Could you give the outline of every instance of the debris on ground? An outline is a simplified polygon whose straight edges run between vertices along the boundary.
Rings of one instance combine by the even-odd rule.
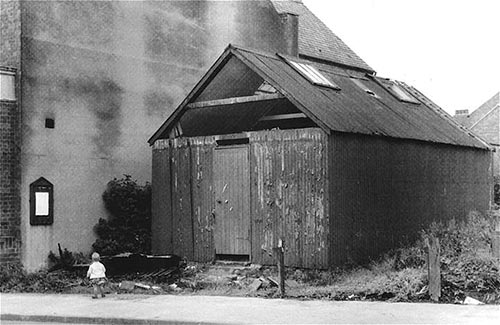
[[[122,281],[119,285],[119,289],[120,291],[131,292],[135,287],[135,283],[131,281]]]
[[[484,303],[478,300],[468,296],[464,299],[463,304],[468,305],[483,305]]]
[[[262,281],[259,279],[255,279],[251,284],[249,287],[250,291],[254,292],[258,290],[262,285]]]
[[[106,267],[108,275],[118,275],[129,274],[133,272],[140,272],[143,276],[156,277],[163,276],[169,270],[175,269],[180,266],[181,258],[176,255],[150,255],[130,253],[123,253],[112,256],[104,256],[101,258],[102,262]]]
[[[270,282],[272,286],[278,287],[279,285],[278,281],[271,277],[267,277],[267,278]]]
[[[146,285],[141,283],[134,283],[135,287],[136,287],[148,290],[152,288],[150,285]]]

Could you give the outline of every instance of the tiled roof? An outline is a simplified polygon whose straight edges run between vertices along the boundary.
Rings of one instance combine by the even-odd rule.
[[[360,68],[369,71],[375,71],[357,55],[300,1],[271,0],[278,13],[290,13],[299,15],[299,54],[330,61],[353,67]]]
[[[491,111],[494,107],[499,105],[500,103],[500,92],[498,92],[492,97],[478,108],[473,111],[473,112],[469,114],[469,125],[467,126],[470,126],[477,122]]]
[[[286,97],[289,101],[319,126],[328,132],[339,132],[381,136],[487,149],[490,147],[483,141],[456,123],[443,111],[415,89],[402,83],[362,74],[351,70],[343,70],[337,67],[291,57],[284,58],[276,54],[266,53],[230,46],[220,58],[233,55]],[[313,66],[342,90],[338,90],[313,84],[289,64],[285,59],[298,61]],[[183,114],[185,108],[181,105],[150,140],[150,144],[163,135],[163,132]],[[406,90],[419,104],[401,101],[388,87],[396,85]],[[370,95],[352,80],[353,76],[359,80],[377,96]],[[223,70],[223,60],[219,59],[220,65],[212,68],[212,73],[216,74]],[[209,72],[204,78],[208,81],[212,79]]]

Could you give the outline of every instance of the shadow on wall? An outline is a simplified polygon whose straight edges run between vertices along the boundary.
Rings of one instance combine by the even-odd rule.
[[[174,60],[175,63],[179,63],[201,67],[200,60],[207,45],[207,33],[200,18],[206,5],[204,1],[169,1],[165,2],[148,2],[149,6],[144,15],[145,41],[146,56],[157,60],[166,59]]]
[[[94,115],[95,119],[96,134],[92,138],[96,148],[96,154],[100,155],[109,156],[112,154],[113,150],[119,143],[121,134],[122,112],[122,99],[124,91],[116,82],[106,77],[99,79],[88,77],[80,77],[72,79],[65,79],[63,82],[65,90],[83,99],[88,110]]]
[[[47,41],[54,41],[66,43],[81,44],[88,46],[109,47],[112,43],[114,36],[111,22],[117,13],[115,8],[113,2],[99,1],[55,1],[51,2],[45,1],[29,1],[23,8],[23,20],[31,23],[23,25],[23,37],[31,37]]]

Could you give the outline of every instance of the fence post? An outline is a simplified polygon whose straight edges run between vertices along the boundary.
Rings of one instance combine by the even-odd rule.
[[[429,287],[429,293],[431,300],[438,302],[441,295],[441,287],[440,264],[440,252],[439,239],[431,235],[427,241],[428,254],[427,259]]]
[[[285,277],[284,256],[284,243],[282,239],[280,239],[278,245],[278,247],[274,248],[273,249],[278,269],[278,274],[279,278],[278,280],[280,296],[282,298],[286,297],[285,296]]]
[[[495,229],[492,234],[492,256],[495,258],[500,259],[500,218],[497,218],[496,222]]]

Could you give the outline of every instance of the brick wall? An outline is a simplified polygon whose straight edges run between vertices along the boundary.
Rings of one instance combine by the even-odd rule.
[[[21,254],[20,211],[20,154],[19,113],[17,101],[0,101],[0,226],[0,263],[20,260]],[[0,58],[0,66],[20,69],[21,43],[20,9],[18,0],[0,0],[0,37],[1,41]]]
[[[16,261],[20,259],[21,249],[20,220],[20,195],[19,191],[20,177],[20,163],[19,130],[18,126],[19,122],[17,106],[17,102],[0,101],[0,146],[1,150],[0,163],[0,262]]]
[[[19,0],[0,0],[0,36],[1,42],[0,61],[0,65],[19,68],[21,43],[20,13]]]

